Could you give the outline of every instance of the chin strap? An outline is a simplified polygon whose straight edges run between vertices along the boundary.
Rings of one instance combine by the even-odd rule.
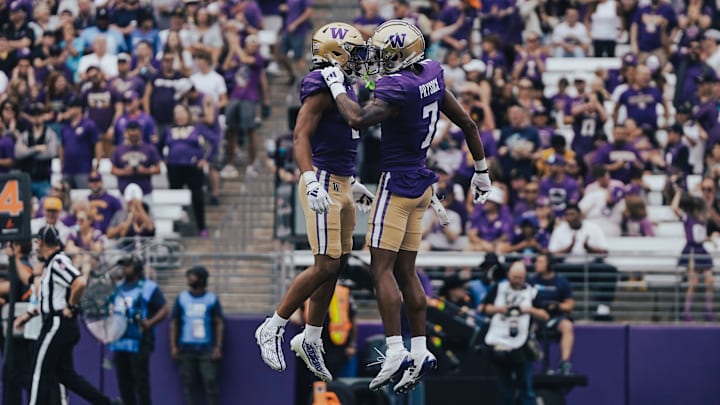
[[[364,84],[365,88],[371,91],[374,91],[375,89],[375,81],[371,79],[367,73],[365,73],[363,77]]]

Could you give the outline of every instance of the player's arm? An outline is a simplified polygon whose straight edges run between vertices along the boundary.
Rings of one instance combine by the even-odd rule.
[[[333,101],[330,95],[326,92],[320,92],[308,96],[304,101],[299,111],[296,124],[293,135],[293,147],[295,160],[301,172],[313,171],[312,158],[312,152],[310,143],[310,139],[315,132],[325,110],[332,106]]]
[[[330,91],[340,113],[343,118],[353,129],[362,129],[379,123],[390,117],[397,112],[395,107],[381,100],[373,99],[363,107],[347,95],[345,87],[345,76],[339,68],[335,67],[329,67],[323,69],[321,73]]]
[[[441,112],[446,115],[449,119],[463,131],[467,145],[475,161],[485,160],[485,153],[483,144],[480,138],[477,126],[470,116],[468,115],[449,90],[445,89],[441,105]]]

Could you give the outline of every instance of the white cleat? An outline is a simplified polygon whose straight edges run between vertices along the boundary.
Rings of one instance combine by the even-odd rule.
[[[381,369],[377,376],[369,383],[369,388],[374,391],[379,389],[388,384],[393,383],[399,379],[403,374],[404,371],[413,364],[411,354],[406,350],[400,351],[388,357],[381,353],[376,349],[379,355],[377,362],[369,364],[368,366],[379,364],[381,364]]]
[[[434,355],[427,350],[415,357],[411,354],[413,361],[413,365],[407,368],[404,372],[402,376],[393,389],[396,394],[403,394],[408,392],[419,383],[427,372],[437,367],[437,361]]]
[[[284,327],[271,328],[269,325],[270,318],[267,318],[256,330],[255,335],[256,341],[260,349],[261,356],[264,362],[272,369],[276,371],[281,371],[285,370],[286,366],[282,349],[282,344],[284,331]]]
[[[309,370],[317,377],[323,381],[330,382],[334,379],[326,366],[323,359],[324,349],[322,341],[314,342],[309,342],[305,340],[304,333],[300,333],[291,339],[290,345],[292,350],[296,353],[296,356],[303,360]]]

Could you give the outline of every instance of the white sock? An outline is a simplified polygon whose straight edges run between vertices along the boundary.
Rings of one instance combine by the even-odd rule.
[[[427,350],[426,336],[418,336],[416,337],[412,337],[411,340],[411,352],[413,355],[426,352]]]
[[[277,328],[277,327],[281,327],[284,328],[288,322],[288,319],[283,318],[279,316],[277,312],[276,311],[272,317],[271,317],[269,322],[269,326]]]
[[[386,338],[386,356],[389,357],[392,353],[396,353],[401,352],[405,349],[403,343],[402,336],[390,336]]]
[[[304,331],[304,336],[306,341],[311,342],[318,342],[321,340],[322,326],[314,326],[307,324]]]

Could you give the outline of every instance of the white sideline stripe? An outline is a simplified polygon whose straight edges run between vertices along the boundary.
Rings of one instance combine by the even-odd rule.
[[[42,371],[45,358],[48,348],[60,326],[60,318],[57,316],[53,316],[53,325],[44,338],[38,354],[33,375],[31,390],[31,396],[29,405],[36,405],[40,379],[40,375]]]

